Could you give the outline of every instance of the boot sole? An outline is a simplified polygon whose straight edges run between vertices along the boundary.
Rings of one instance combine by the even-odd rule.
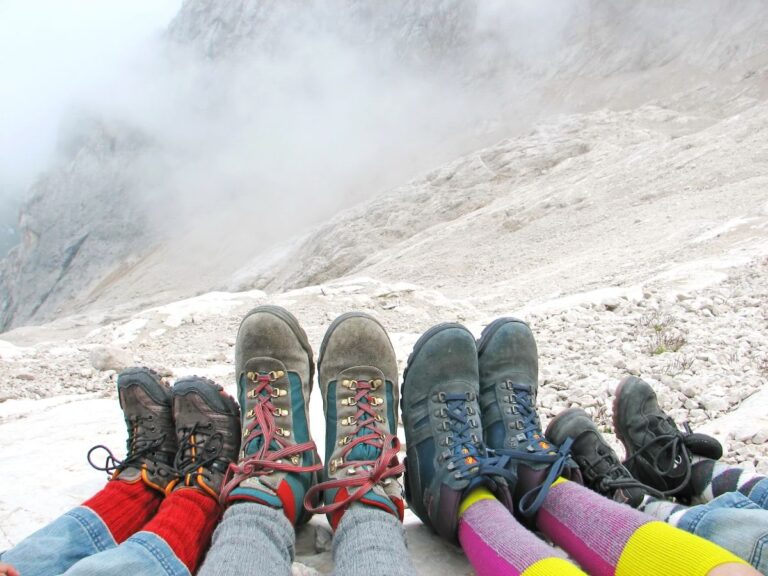
[[[504,325],[510,323],[517,323],[522,324],[529,328],[529,325],[525,322],[519,319],[512,317],[503,317],[495,320],[486,326],[483,330],[480,338],[477,342],[478,352],[478,357],[482,354],[488,343],[499,329]]]
[[[618,405],[622,390],[626,383],[630,380],[631,376],[625,376],[620,382],[616,390],[612,405],[613,415],[612,419],[614,428],[614,433],[625,449],[626,458],[629,458],[634,452],[628,444],[617,423]]]
[[[171,389],[163,383],[161,376],[155,371],[151,369],[143,367],[133,367],[122,371],[118,376],[117,382],[118,394],[118,399],[120,390],[127,390],[137,385],[158,404],[170,406],[171,400]],[[120,399],[120,405],[122,409],[122,402]]]
[[[403,385],[404,387],[407,376],[408,370],[413,360],[427,341],[440,332],[447,329],[457,328],[465,331],[474,337],[470,331],[462,324],[450,322],[446,322],[435,325],[428,330],[417,340],[411,353],[408,357],[406,365],[403,374]],[[401,404],[404,397],[404,394],[401,394]]]
[[[387,332],[383,325],[375,318],[367,313],[359,312],[347,312],[338,317],[331,323],[324,336],[320,349],[318,359],[318,370],[325,354],[326,348],[332,334],[343,322],[351,318],[363,318],[375,322],[382,330],[390,344],[391,347],[392,345],[391,341]]]
[[[294,315],[282,307],[273,305],[263,305],[250,310],[243,318],[240,324],[241,327],[246,319],[257,313],[268,313],[278,318],[286,323],[297,338],[300,344],[306,353],[309,360],[310,372],[308,385],[311,387],[314,379],[315,367],[313,359],[313,352],[305,332]]]
[[[555,444],[560,445],[564,439],[559,439],[558,441],[552,440],[550,432],[556,427],[558,421],[567,417],[567,415],[578,412],[579,413],[583,413],[582,409],[575,407],[564,410],[553,419],[549,423],[544,433],[545,437]]]
[[[238,405],[232,397],[224,392],[222,386],[206,378],[193,376],[176,381],[172,391],[174,397],[178,396],[182,397],[193,393],[201,396],[208,406],[222,414],[239,416],[240,413]]]

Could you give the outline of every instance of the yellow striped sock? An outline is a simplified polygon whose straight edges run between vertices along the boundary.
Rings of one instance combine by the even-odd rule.
[[[630,538],[622,552],[615,572],[616,576],[646,576],[650,574],[685,574],[689,576],[704,576],[717,566],[727,563],[746,563],[731,553],[711,542],[662,522],[652,521],[638,528]]]
[[[459,508],[459,518],[461,518],[466,511],[475,503],[482,500],[496,500],[495,496],[485,487],[479,487],[472,490],[463,500]]]
[[[531,565],[521,573],[521,576],[550,576],[554,575],[563,576],[582,576],[586,574],[572,563],[562,558],[556,557],[550,557],[538,561]]]

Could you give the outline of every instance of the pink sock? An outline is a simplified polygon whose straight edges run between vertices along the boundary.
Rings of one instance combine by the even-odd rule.
[[[610,500],[576,483],[565,481],[559,481],[554,484],[537,515],[537,527],[556,544],[564,549],[588,572],[594,576],[613,575],[621,555],[628,541],[638,528],[654,520],[648,516],[630,507]]]
[[[459,526],[459,540],[462,547],[478,576],[510,575],[519,576],[529,567],[539,561],[549,558],[559,558],[563,555],[543,542],[518,522],[501,503],[494,499],[482,499],[471,504],[462,515]]]

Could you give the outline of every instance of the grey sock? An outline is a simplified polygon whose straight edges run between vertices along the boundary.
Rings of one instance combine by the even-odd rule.
[[[213,536],[211,547],[199,571],[197,576],[239,576],[249,574],[258,574],[262,576],[290,576],[295,546],[295,533],[294,528],[282,511],[259,504],[247,502],[240,502],[229,506]]]
[[[355,576],[362,574],[369,576],[409,576],[415,573],[406,545],[404,529],[401,522],[393,515],[383,510],[357,503],[353,503],[345,513],[336,531],[333,542],[333,551],[336,576]]]

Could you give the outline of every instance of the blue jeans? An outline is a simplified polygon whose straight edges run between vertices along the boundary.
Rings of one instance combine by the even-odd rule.
[[[121,544],[117,545],[107,527],[98,515],[86,507],[77,507],[21,541],[13,548],[0,554],[0,561],[11,564],[24,576],[102,576],[118,574],[139,574],[149,576],[190,576],[190,572],[161,537],[149,532],[138,532]]]
[[[685,512],[677,523],[677,527],[707,539],[730,551],[750,564],[763,574],[768,574],[768,512],[751,499],[738,492],[730,492],[715,498],[708,503],[692,507]],[[762,492],[756,495],[762,503],[766,501]]]

